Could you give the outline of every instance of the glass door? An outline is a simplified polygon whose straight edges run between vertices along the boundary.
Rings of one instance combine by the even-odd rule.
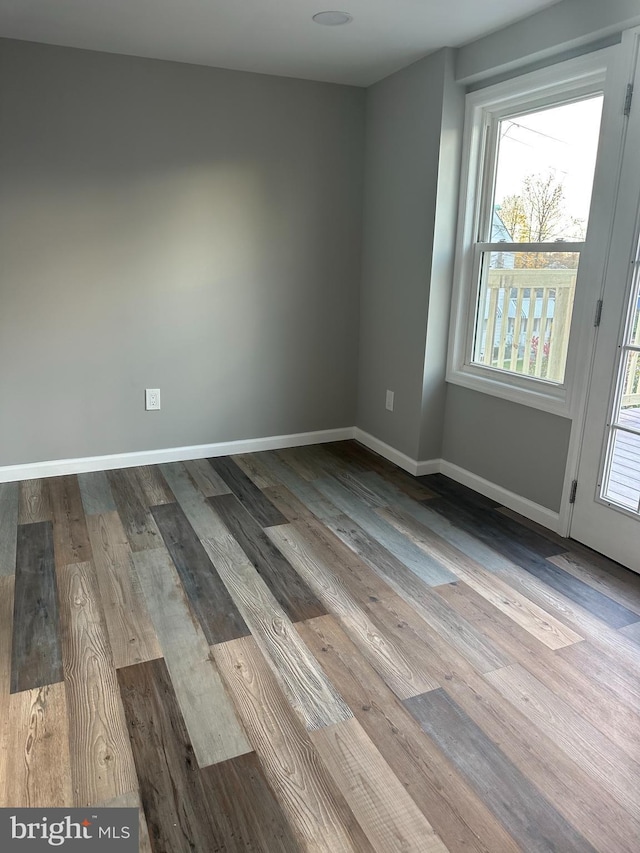
[[[640,76],[637,60],[640,43],[640,29],[626,33],[623,43],[627,55],[632,57],[634,97],[627,122],[619,176],[619,185],[602,294],[602,310],[593,360],[570,532],[571,536],[640,573]],[[620,92],[620,109],[625,107],[624,92]]]

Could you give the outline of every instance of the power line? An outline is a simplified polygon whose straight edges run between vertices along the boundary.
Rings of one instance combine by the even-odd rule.
[[[507,120],[510,126],[502,135],[502,139],[508,133],[512,126],[518,127],[519,128],[555,141],[561,144],[569,144],[564,140],[560,139],[553,136],[526,126],[516,122],[512,120]]]

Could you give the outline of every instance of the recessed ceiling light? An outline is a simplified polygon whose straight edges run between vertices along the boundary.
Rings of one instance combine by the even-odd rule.
[[[339,11],[324,11],[318,13],[313,16],[313,21],[319,24],[327,26],[337,26],[350,23],[353,19],[351,15],[345,12]]]

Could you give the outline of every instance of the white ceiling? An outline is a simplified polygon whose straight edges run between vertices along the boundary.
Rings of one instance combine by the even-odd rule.
[[[458,46],[553,4],[559,0],[0,0],[0,36],[104,51],[280,75],[366,86],[441,46]],[[321,27],[311,21],[313,13],[336,8],[350,13],[355,20],[342,27]]]

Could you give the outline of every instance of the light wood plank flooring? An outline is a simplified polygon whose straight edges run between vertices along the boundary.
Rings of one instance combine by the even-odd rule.
[[[248,851],[267,853],[408,853],[637,853],[640,849],[640,576],[543,529],[440,475],[415,479],[352,441],[335,444],[0,485],[0,806],[140,805],[141,850],[162,853]]]

